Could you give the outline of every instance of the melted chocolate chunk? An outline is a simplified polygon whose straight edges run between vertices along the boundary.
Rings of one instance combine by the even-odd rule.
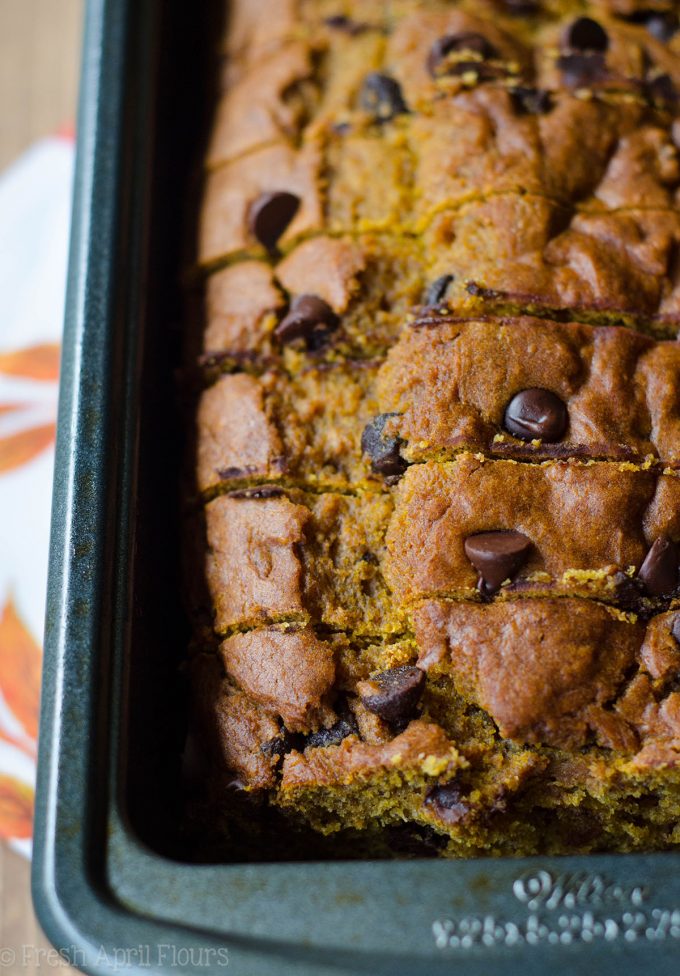
[[[606,66],[604,56],[596,51],[589,53],[573,53],[562,55],[557,59],[557,66],[561,70],[564,83],[573,88],[586,87],[600,82],[606,77]]]
[[[654,541],[638,572],[638,577],[642,582],[647,592],[653,596],[666,596],[670,594],[677,588],[678,581],[679,554],[677,545],[666,536],[661,536]]]
[[[567,430],[569,419],[566,405],[557,395],[548,390],[537,388],[530,388],[517,393],[511,400],[506,408],[504,418],[504,428],[515,436],[524,440],[532,440],[538,438],[552,443],[561,440]]]
[[[510,530],[485,532],[470,536],[464,542],[465,554],[480,575],[480,591],[488,595],[495,594],[506,579],[512,579],[526,561],[532,547],[531,541],[522,533]]]
[[[458,786],[454,784],[448,784],[434,787],[428,791],[425,800],[426,805],[432,807],[440,819],[451,825],[459,823],[470,814],[470,806],[465,802],[464,795]]]
[[[250,207],[249,216],[250,230],[258,241],[271,253],[275,250],[278,241],[293,219],[299,208],[301,201],[299,197],[289,192],[281,191],[262,193]]]
[[[427,306],[438,306],[444,299],[449,286],[454,280],[454,274],[446,274],[441,276],[431,283],[427,289],[424,298],[424,304]]]
[[[382,672],[365,683],[361,698],[365,707],[393,726],[404,727],[413,716],[423,693],[426,678],[424,671],[415,666],[403,665]]]
[[[428,55],[427,66],[430,73],[433,77],[454,73],[458,74],[466,70],[475,70],[479,64],[479,60],[460,62],[449,57],[455,54],[469,53],[476,54],[481,61],[497,57],[498,53],[495,48],[483,35],[473,32],[463,32],[458,34],[446,35],[437,39],[433,44]]]
[[[304,339],[308,350],[316,350],[327,344],[330,334],[338,328],[340,320],[331,307],[322,299],[314,295],[303,294],[293,299],[290,310],[275,329],[275,336],[283,345],[288,344],[298,339]]]
[[[546,114],[552,110],[553,103],[551,94],[545,90],[522,86],[517,86],[509,90],[512,98],[515,109],[519,114],[537,115]]]
[[[326,747],[339,744],[344,739],[351,735],[358,735],[359,730],[353,715],[350,713],[345,717],[340,718],[334,725],[329,728],[323,728],[310,734],[307,738],[306,745],[312,747]]]
[[[225,468],[216,469],[216,472],[221,480],[227,480],[232,478],[248,476],[256,473],[257,468],[253,466],[238,467],[234,466],[230,466]]]
[[[351,36],[355,36],[362,33],[368,29],[368,25],[355,21],[345,15],[340,14],[327,17],[324,22],[330,28],[345,32]]]
[[[578,17],[569,27],[565,35],[565,45],[570,51],[585,52],[606,52],[609,46],[609,39],[606,31],[598,22],[588,17]]]
[[[400,456],[400,447],[404,441],[398,437],[386,437],[383,432],[386,421],[391,417],[400,415],[395,413],[387,413],[376,416],[364,429],[361,439],[361,451],[370,458],[373,472],[381,475],[393,477],[402,475],[407,466],[406,461]]]
[[[303,735],[299,733],[291,733],[286,729],[282,729],[281,734],[260,746],[261,752],[268,756],[275,756],[282,757],[293,750],[302,751],[305,746],[305,740]]]
[[[678,645],[680,645],[680,613],[674,617],[670,630],[673,637]]]
[[[228,493],[228,497],[235,499],[268,499],[281,497],[285,494],[283,489],[275,486],[258,486],[233,491]],[[223,472],[218,472],[223,477]]]
[[[366,551],[360,557],[362,561],[367,563],[371,565],[379,565],[379,559],[374,552]]]
[[[387,122],[399,115],[408,113],[408,109],[404,100],[401,89],[397,81],[389,76],[378,72],[371,72],[366,76],[359,95],[359,103],[361,108],[372,115],[378,122]]]
[[[617,572],[614,577],[615,587],[615,601],[617,605],[623,609],[637,613],[642,613],[644,608],[645,602],[642,585],[638,579],[634,579],[622,572]]]

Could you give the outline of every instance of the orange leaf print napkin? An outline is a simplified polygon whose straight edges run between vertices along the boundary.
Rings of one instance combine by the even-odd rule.
[[[73,157],[72,140],[55,138],[38,143],[0,176],[0,840],[30,857],[37,744],[48,544],[60,352],[68,243]]]

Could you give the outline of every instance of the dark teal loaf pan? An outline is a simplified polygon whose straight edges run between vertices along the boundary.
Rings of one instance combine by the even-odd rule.
[[[54,500],[33,878],[36,910],[49,937],[77,966],[90,973],[188,973],[260,976],[465,974],[469,976],[534,976],[570,974],[677,976],[680,971],[680,855],[602,856],[557,859],[381,862],[356,861],[244,863],[237,849],[228,864],[190,863],[176,846],[178,759],[182,742],[182,696],[176,675],[187,635],[179,610],[178,549],[179,422],[174,371],[179,361],[181,311],[177,284],[187,181],[202,125],[201,65],[208,62],[202,4],[162,0],[91,0],[88,6]],[[278,838],[283,859],[288,839]]]

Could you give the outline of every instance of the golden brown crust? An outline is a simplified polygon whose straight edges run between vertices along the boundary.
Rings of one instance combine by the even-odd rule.
[[[360,451],[361,432],[378,411],[373,388],[377,367],[370,364],[350,364],[315,369],[310,367],[293,378],[271,370],[259,377],[242,373],[223,376],[201,395],[197,415],[197,487],[200,492],[262,481],[345,489],[351,484],[378,491],[385,489],[382,480],[372,473],[367,459]]]
[[[250,228],[249,217],[252,206],[262,193],[285,192],[295,195],[300,201],[300,208],[283,236],[282,243],[293,240],[302,234],[320,230],[323,226],[322,205],[318,183],[321,162],[318,148],[310,142],[298,152],[283,144],[277,144],[259,149],[244,157],[240,157],[209,174],[206,179],[198,236],[198,263],[205,267],[243,252],[263,252]]]
[[[405,731],[387,743],[364,743],[353,737],[346,738],[338,747],[309,749],[302,753],[295,751],[285,758],[281,788],[285,791],[303,787],[337,786],[368,779],[386,770],[405,771],[432,768],[437,768],[439,775],[451,775],[460,761],[454,748],[440,727],[417,720],[411,723]]]
[[[384,485],[361,450],[361,434],[376,415],[388,414],[384,432],[401,440],[401,454],[408,462],[451,459],[459,451],[477,451],[494,456],[529,460],[579,458],[638,460],[657,457],[662,464],[674,466],[680,462],[680,430],[676,407],[676,390],[680,377],[680,348],[675,341],[655,342],[629,329],[558,323],[532,318],[447,321],[434,315],[430,325],[407,327],[376,378],[377,364],[355,362],[308,366],[295,376],[270,370],[258,376],[243,373],[224,376],[201,395],[197,417],[197,486],[200,491],[262,480],[343,488],[353,485],[380,490]],[[559,441],[518,439],[506,428],[505,411],[514,395],[531,388],[548,389],[560,397],[568,412],[568,428]]]
[[[430,113],[416,116],[410,125],[410,141],[417,160],[415,182],[418,192],[418,212],[424,225],[435,212],[461,205],[468,200],[501,193],[532,193],[583,211],[645,208],[663,210],[675,206],[680,178],[677,151],[670,132],[670,117],[637,102],[610,102],[601,98],[581,99],[563,93],[552,98],[547,111],[535,114],[522,109],[519,96],[506,89],[481,87],[434,104]]]
[[[325,700],[333,684],[335,673],[332,649],[328,644],[316,638],[311,631],[281,632],[271,628],[254,632],[234,635],[223,642],[220,651],[227,674],[258,704],[268,713],[278,714],[289,730],[305,732],[319,727],[329,710]]]
[[[574,748],[585,745],[591,734],[599,734],[602,708],[614,699],[636,654],[644,627],[618,619],[604,607],[584,600],[527,600],[489,606],[428,602],[415,612],[414,617],[421,666],[449,672],[461,694],[485,709],[497,723],[501,736],[523,742]],[[628,745],[635,744],[635,735],[630,735]],[[614,747],[622,748],[620,738]]]
[[[196,735],[202,746],[208,750],[209,758],[218,777],[231,776],[236,778],[238,785],[254,789],[272,788],[276,781],[277,756],[261,748],[280,733],[278,723],[244,694],[225,681],[217,659],[214,655],[200,655],[191,664],[192,687],[192,709],[191,716]]]
[[[274,267],[263,261],[242,261],[215,272],[207,278],[204,298],[206,327],[202,337],[202,363],[227,368],[257,368],[277,363],[296,373],[318,361],[328,362],[381,355],[395,341],[411,308],[421,300],[424,283],[419,251],[415,242],[407,242],[395,253],[389,243],[376,236],[362,235],[359,239],[321,235],[299,243]],[[274,331],[295,299],[304,294],[312,294],[326,302],[339,318],[336,329],[327,335],[319,347],[309,351],[302,340],[289,344],[280,340]]]
[[[559,206],[541,197],[502,195],[434,219],[423,238],[437,258],[433,274],[456,272],[456,283],[448,300],[453,306],[473,310],[571,310],[571,317],[589,315],[604,322],[632,322],[671,335],[677,331],[679,309],[673,257],[680,237],[680,215],[674,212],[637,210],[601,213],[578,213],[573,217]]]
[[[318,237],[301,244],[277,266],[277,276],[284,288],[293,295],[311,293],[322,298],[338,313],[345,312],[359,286],[358,276],[366,267],[366,257],[360,246],[350,239],[336,239],[328,237]]]
[[[275,428],[267,416],[264,401],[264,384],[259,378],[243,373],[224,376],[202,395],[197,414],[198,439],[197,456],[197,481],[200,490],[205,491],[232,477],[249,478],[272,474],[278,463],[280,469],[283,446]]]
[[[293,139],[301,126],[301,111],[285,96],[296,85],[300,85],[312,75],[312,53],[309,46],[299,41],[294,41],[280,47],[255,65],[224,92],[217,107],[206,159],[208,167],[217,166],[261,146],[288,138]]]
[[[680,459],[680,440],[675,441],[674,391],[680,376],[680,350],[675,342],[656,343],[628,329],[557,323],[527,317],[504,320],[438,322],[434,315],[431,325],[408,328],[392,350],[379,375],[378,398],[380,412],[394,412],[389,429],[404,440],[403,455],[412,461],[450,457],[457,450],[492,452],[502,456],[532,459],[575,456],[611,458],[658,456],[667,464]],[[568,429],[558,442],[533,442],[514,438],[504,423],[505,412],[513,396],[531,388],[548,389],[560,397],[568,411]]]
[[[228,352],[235,356],[253,353],[255,349],[263,349],[276,321],[276,317],[285,304],[284,296],[276,286],[271,270],[264,262],[246,261],[223,269],[210,276],[206,285],[205,300],[206,327],[203,338],[203,353],[208,356]]]
[[[291,490],[288,497],[276,488],[258,499],[257,490],[218,497],[206,507],[207,538],[209,549],[206,574],[215,612],[215,631],[222,635],[232,629],[293,620],[365,634],[399,633],[405,627],[405,613],[393,603],[383,577],[385,534],[392,509],[392,499],[386,495],[349,496],[327,493],[317,495]]]
[[[389,552],[386,575],[399,599],[411,601],[437,594],[469,599],[475,598],[478,574],[465,552],[464,541],[480,532],[513,531],[522,533],[532,544],[524,564],[501,590],[501,597],[520,588],[525,594],[546,592],[573,593],[616,601],[621,574],[638,571],[653,541],[663,534],[678,540],[680,481],[676,475],[657,476],[632,465],[611,463],[580,464],[559,462],[532,465],[506,461],[488,461],[472,455],[462,455],[454,462],[440,465],[426,464],[411,466],[398,487],[396,510],[386,537]]]
[[[206,508],[207,537],[210,551],[206,573],[215,611],[215,627],[218,633],[223,633],[236,626],[250,626],[280,617],[299,616],[304,613],[303,596],[303,568],[294,550],[304,539],[304,529],[309,516],[308,510],[284,497],[260,501],[245,499],[236,500],[225,496],[212,501]]]

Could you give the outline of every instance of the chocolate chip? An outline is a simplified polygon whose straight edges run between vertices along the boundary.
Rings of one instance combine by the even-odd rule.
[[[249,221],[250,229],[254,236],[268,251],[273,252],[281,236],[292,221],[300,206],[301,201],[299,197],[294,194],[284,191],[262,193],[252,204],[249,211]]]
[[[638,579],[633,579],[627,574],[619,571],[614,575],[613,580],[615,587],[615,599],[616,605],[626,610],[637,613],[641,612],[644,606],[644,602],[641,584]]]
[[[421,697],[425,684],[425,672],[415,666],[403,665],[387,670],[360,684],[359,688],[362,701],[365,707],[388,723],[402,727],[408,722],[413,715]]]
[[[371,565],[379,565],[379,559],[374,552],[366,551],[361,555],[361,561],[365,562]]]
[[[353,715],[351,713],[344,717],[340,718],[334,725],[329,728],[323,728],[310,734],[307,738],[306,745],[312,747],[326,747],[338,744],[350,735],[358,735],[358,727]]]
[[[334,29],[346,30],[352,23],[351,19],[347,16],[342,14],[332,15],[325,18],[324,23],[328,26]]]
[[[365,77],[359,96],[359,103],[362,109],[372,115],[377,121],[384,122],[389,121],[399,115],[408,113],[408,109],[404,100],[401,89],[397,81],[389,76],[378,72],[371,72]]]
[[[256,473],[257,469],[255,466],[247,465],[243,467],[232,466],[216,469],[216,472],[221,480],[228,480],[234,478],[248,476]]]
[[[293,750],[302,751],[305,745],[305,740],[303,735],[299,733],[291,733],[287,729],[283,729],[280,735],[262,744],[260,748],[262,753],[268,756],[275,756],[282,757]]]
[[[449,286],[454,280],[454,274],[446,274],[441,276],[431,283],[427,289],[424,298],[424,304],[427,306],[435,306],[440,304],[444,299]]]
[[[303,294],[293,299],[289,312],[277,326],[274,333],[279,342],[285,345],[299,339],[304,339],[308,350],[318,349],[327,343],[329,335],[338,328],[340,320],[331,307],[322,299],[314,295]]]
[[[515,436],[524,440],[542,439],[549,442],[555,442],[561,440],[567,430],[569,419],[566,405],[557,395],[548,390],[537,388],[529,388],[518,393],[512,398],[506,408],[504,416],[504,428]]]
[[[440,819],[451,825],[461,822],[470,812],[470,808],[464,799],[464,795],[458,786],[453,784],[436,786],[429,790],[425,799],[425,804],[432,807]]]
[[[652,102],[672,103],[677,100],[677,91],[669,74],[661,74],[646,82],[646,88],[648,96]]]
[[[606,31],[598,22],[588,17],[579,17],[571,24],[565,35],[565,46],[572,51],[585,52],[606,52],[609,45],[609,39]]]
[[[638,577],[644,585],[647,592],[654,596],[663,596],[671,594],[675,589],[678,583],[679,552],[675,543],[666,536],[660,536],[654,542],[648,552],[638,572]]]
[[[517,86],[509,90],[516,111],[520,114],[526,114],[535,115],[546,114],[552,109],[553,103],[551,94],[545,90],[522,86]]]
[[[523,16],[535,14],[539,11],[540,7],[537,0],[502,0],[504,6],[509,14],[516,16]]]
[[[671,635],[680,646],[680,613],[674,617],[673,622],[671,626]]]
[[[459,73],[460,69],[455,61],[449,61],[450,55],[467,53],[478,55],[480,60],[496,58],[498,53],[495,48],[483,35],[473,32],[463,32],[458,34],[446,35],[437,39],[433,44],[427,57],[427,66],[430,73],[433,77],[453,73]],[[473,69],[478,62],[474,61],[471,66],[466,60],[467,67]]]
[[[396,413],[384,413],[376,416],[364,429],[361,439],[361,449],[371,460],[371,466],[374,473],[390,476],[397,476],[403,473],[407,466],[400,454],[400,447],[403,442],[400,437],[386,437],[383,432],[386,422],[391,417],[400,415]]]
[[[512,579],[526,561],[532,546],[531,541],[522,533],[510,530],[485,532],[470,536],[464,542],[465,554],[480,575],[480,581],[483,585],[484,592],[490,595],[496,593],[506,579]]]
[[[362,33],[368,29],[368,25],[357,22],[345,15],[339,14],[326,17],[324,22],[328,27],[345,32],[351,36],[355,36]]]
[[[573,88],[585,87],[602,81],[606,75],[606,66],[604,56],[597,52],[583,54],[573,53],[562,55],[557,59],[557,65],[562,74],[564,83]]]

